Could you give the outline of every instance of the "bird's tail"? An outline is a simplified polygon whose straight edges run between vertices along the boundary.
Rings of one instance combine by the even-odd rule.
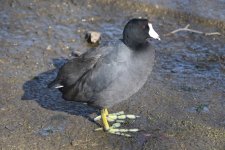
[[[63,87],[60,83],[60,82],[57,78],[48,84],[48,88],[52,88],[52,87],[56,88],[60,88]]]

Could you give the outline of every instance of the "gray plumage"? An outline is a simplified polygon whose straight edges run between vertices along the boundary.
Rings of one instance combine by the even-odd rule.
[[[155,51],[149,47],[147,50],[136,51],[129,49],[123,42],[119,41],[109,46],[103,47],[99,49],[96,49],[70,61],[61,68],[59,72],[58,76],[55,81],[65,86],[60,89],[63,94],[63,99],[89,103],[91,105],[98,107],[110,107],[115,104],[127,99],[139,90],[143,86],[151,72],[152,68],[154,64]]]

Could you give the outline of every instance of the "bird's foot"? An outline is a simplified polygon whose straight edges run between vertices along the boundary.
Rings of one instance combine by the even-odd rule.
[[[102,120],[103,122],[103,126],[104,127],[95,129],[95,131],[103,131],[103,130],[109,133],[123,136],[130,137],[131,137],[131,135],[127,133],[132,132],[137,132],[141,130],[137,129],[119,129],[119,128],[126,120],[127,119],[131,119],[133,120],[139,117],[139,116],[129,114],[125,115],[123,111],[115,113],[109,114],[107,109],[103,109],[101,112],[101,116],[96,116],[98,117],[94,118],[94,121],[97,121]],[[115,122],[111,125],[113,126],[109,126],[108,122]]]
[[[110,122],[116,122],[121,123],[125,122],[125,119],[133,119],[133,120],[140,117],[140,116],[129,114],[125,115],[127,114],[124,114],[124,111],[120,111],[120,112],[109,114],[106,115],[107,121]],[[102,118],[101,114],[99,117],[98,115],[95,119],[94,117],[94,121],[98,121],[102,119]]]
[[[119,128],[121,125],[121,123],[117,122],[113,124],[111,124],[113,125],[106,130],[105,131],[109,133],[118,135],[128,137],[133,137],[129,134],[127,133],[131,133],[134,132],[132,133],[136,132],[140,131],[140,130],[136,128],[132,129],[124,129],[126,128],[122,129],[119,129]],[[101,128],[97,128],[97,129],[94,130],[96,131],[102,131],[105,129]]]

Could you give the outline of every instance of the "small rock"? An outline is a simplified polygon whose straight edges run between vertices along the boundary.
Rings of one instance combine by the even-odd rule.
[[[94,44],[99,43],[99,42],[101,38],[101,33],[93,31],[90,31],[86,33],[85,38],[86,39],[88,43]]]
[[[76,42],[76,40],[74,39],[70,39],[70,42]]]
[[[89,4],[88,3],[87,7],[90,8],[93,6]]]
[[[7,110],[6,109],[5,107],[1,107],[0,105],[0,110],[3,111]]]
[[[46,49],[47,50],[51,50],[52,49],[51,45],[48,45]]]
[[[196,112],[201,113],[199,112],[204,112],[205,113],[209,112],[209,109],[207,104],[199,104],[201,105],[197,105],[195,108]]]
[[[65,50],[69,50],[70,48],[70,47],[65,45],[63,48]]]
[[[53,127],[49,126],[49,127],[44,128],[40,130],[39,131],[38,133],[43,136],[48,136],[48,135],[53,133],[57,131],[58,130]]]
[[[201,113],[201,112],[205,113],[209,113],[209,111],[208,104],[200,104],[194,107],[189,108],[188,111],[188,112],[195,113]]]
[[[71,140],[70,144],[73,146],[77,146],[78,145],[75,139],[73,140]]]
[[[13,131],[17,129],[23,125],[22,123],[12,122],[14,123],[10,123],[4,127],[10,131]]]
[[[94,17],[91,17],[90,20],[93,21],[95,20]]]

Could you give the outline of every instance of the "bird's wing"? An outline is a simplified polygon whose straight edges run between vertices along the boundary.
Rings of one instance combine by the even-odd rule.
[[[73,58],[75,59],[70,60],[60,68],[57,76],[56,79],[51,82],[48,86],[49,88],[53,87],[57,88],[68,87],[75,84],[77,81],[78,80],[94,67],[97,62],[99,61],[100,57],[104,57],[110,51],[108,48],[104,47],[93,50],[90,50],[85,53],[79,57]]]
[[[87,57],[89,58],[79,57],[75,58],[69,61],[60,68],[57,76],[56,79],[49,84],[48,87],[52,87],[59,88],[72,85],[76,83],[77,80],[81,77],[89,70],[95,65],[98,60],[100,56],[96,56],[94,57]]]
[[[121,66],[117,59],[118,55],[118,47],[111,46],[107,46],[87,53],[78,58],[76,58],[68,62],[60,69],[57,78],[49,85],[59,85],[62,95],[65,100],[73,100],[87,102],[92,102],[89,100],[95,100],[95,96],[100,92],[109,86],[118,76],[121,71]]]

